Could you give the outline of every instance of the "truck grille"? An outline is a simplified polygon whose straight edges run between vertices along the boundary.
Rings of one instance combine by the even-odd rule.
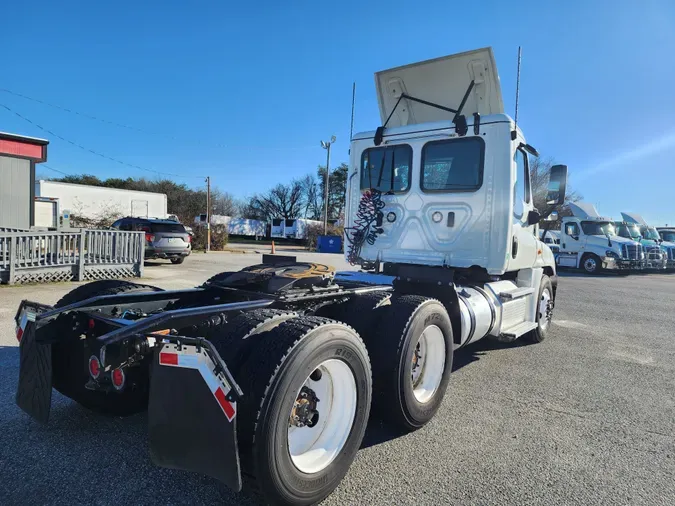
[[[650,259],[661,259],[662,257],[662,252],[660,248],[656,246],[654,246],[646,248],[646,253]]]
[[[623,258],[631,260],[640,260],[640,253],[642,249],[642,246],[637,244],[623,244],[622,247]]]

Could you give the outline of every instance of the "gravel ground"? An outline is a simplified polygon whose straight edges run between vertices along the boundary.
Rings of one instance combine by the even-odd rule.
[[[427,427],[403,437],[374,422],[370,425],[361,451],[343,483],[323,504],[417,504],[618,504],[671,505],[675,496],[675,276],[587,277],[563,274],[560,280],[555,319],[549,339],[538,345],[493,346],[482,342],[458,353],[450,387],[438,415]],[[72,283],[26,287],[0,287],[0,504],[251,504],[243,497],[231,493],[209,478],[155,467],[149,459],[145,415],[114,419],[94,415],[54,392],[50,425],[44,427],[26,417],[13,403],[19,362],[12,317],[19,300],[27,298],[52,303],[73,287]],[[167,289],[193,286],[216,272],[235,269],[258,261],[259,256],[240,254],[194,255],[181,266],[157,263],[146,267],[147,282]],[[345,266],[340,256],[300,254],[298,259],[331,263],[342,270]]]

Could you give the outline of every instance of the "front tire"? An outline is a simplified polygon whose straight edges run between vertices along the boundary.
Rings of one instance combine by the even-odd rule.
[[[543,275],[541,280],[537,307],[536,320],[538,327],[524,336],[529,341],[535,343],[541,342],[547,337],[552,319],[552,314],[554,306],[554,295],[553,286],[551,280],[547,275]]]
[[[299,317],[284,322],[275,328],[258,336],[256,346],[238,373],[238,382],[247,395],[239,402],[238,437],[243,477],[247,488],[262,497],[265,502],[276,504],[310,505],[321,501],[337,487],[349,468],[361,444],[369,415],[372,387],[370,365],[366,348],[356,333],[346,325],[317,317]]]
[[[405,295],[393,299],[381,317],[378,331],[366,337],[366,344],[371,355],[373,374],[374,406],[381,418],[388,420],[404,430],[411,431],[423,426],[433,418],[440,406],[449,382],[453,359],[453,334],[449,316],[444,306],[437,300],[415,295]]]
[[[602,261],[597,255],[593,254],[586,254],[582,259],[581,266],[584,271],[588,274],[598,274],[602,269]]]

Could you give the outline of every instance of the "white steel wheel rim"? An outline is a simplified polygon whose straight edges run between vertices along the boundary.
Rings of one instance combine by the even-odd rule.
[[[307,426],[299,427],[289,423],[288,432],[288,447],[291,459],[296,468],[303,473],[312,474],[322,471],[337,457],[347,441],[355,418],[357,401],[357,391],[355,378],[351,369],[345,362],[335,359],[330,359],[321,363],[317,368],[321,373],[321,379],[315,381],[308,377],[298,391],[296,399],[300,396],[303,387],[310,388],[319,400],[316,405],[319,416],[318,422],[312,427]],[[290,415],[293,416],[293,408]]]
[[[413,393],[417,401],[421,403],[425,403],[429,401],[438,389],[442,379],[445,366],[446,350],[445,339],[443,333],[439,327],[435,325],[430,325],[424,329],[417,342],[413,354],[412,363],[413,361],[411,377],[413,386]]]
[[[550,321],[549,307],[551,300],[551,296],[550,292],[547,287],[542,293],[539,305],[539,324],[542,329],[546,329]]]

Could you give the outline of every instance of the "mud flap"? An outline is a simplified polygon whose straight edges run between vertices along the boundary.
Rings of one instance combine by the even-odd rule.
[[[47,423],[49,418],[52,390],[52,368],[51,345],[47,344],[38,344],[35,339],[35,313],[24,309],[22,313],[19,327],[17,331],[17,337],[20,341],[20,362],[18,388],[15,399],[18,406],[36,420],[42,423]]]
[[[229,399],[232,387],[222,373],[214,374],[215,366],[203,348],[165,343],[158,346],[154,354],[150,388],[149,409],[149,429],[150,451],[153,462],[162,467],[196,472],[208,475],[221,481],[235,491],[240,491],[242,486],[236,436],[236,404]]]

